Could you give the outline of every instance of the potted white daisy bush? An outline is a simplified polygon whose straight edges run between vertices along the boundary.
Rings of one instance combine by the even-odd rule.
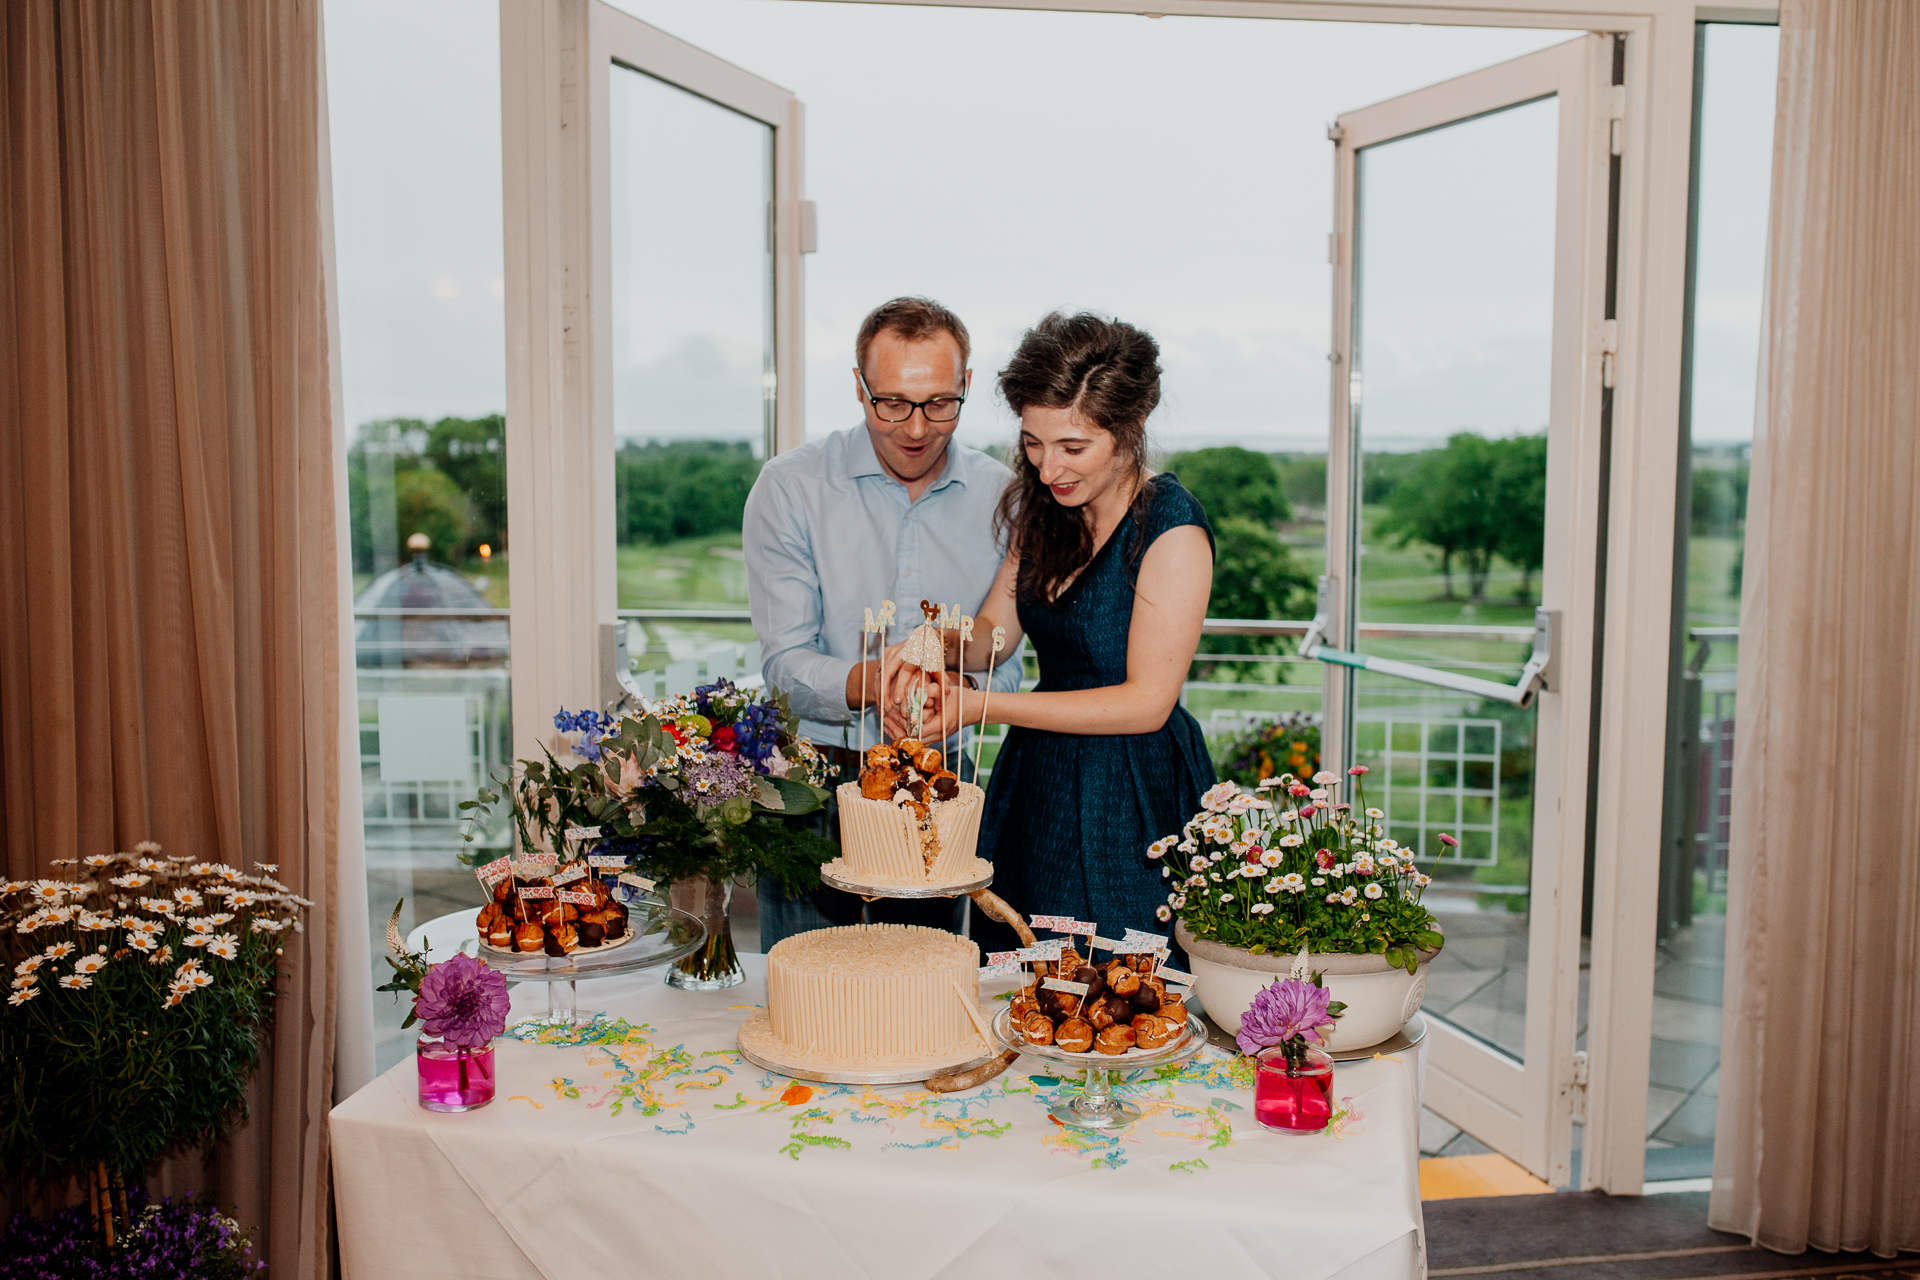
[[[87,1179],[93,1220],[106,1247],[127,1241],[130,1186],[138,1188],[151,1164],[172,1147],[212,1144],[244,1116],[244,1089],[259,1060],[261,1032],[271,1022],[274,979],[285,936],[311,904],[274,878],[276,867],[264,863],[248,871],[179,855],[165,856],[158,844],[144,842],[131,853],[93,855],[61,866],[65,877],[0,882],[0,950],[11,982],[0,1020],[0,1166],[46,1186],[80,1175]]]
[[[1389,1040],[1418,1010],[1426,985],[1425,966],[1444,944],[1438,923],[1420,899],[1431,879],[1415,865],[1416,851],[1386,836],[1382,811],[1365,807],[1363,784],[1366,766],[1354,766],[1345,780],[1322,770],[1307,781],[1284,773],[1249,789],[1223,781],[1204,794],[1203,807],[1180,831],[1148,847],[1172,887],[1160,919],[1177,919],[1174,938],[1190,957],[1201,1003],[1218,1024],[1233,1034],[1259,991],[1287,973],[1301,950],[1346,1012],[1329,1034],[1327,1047],[1338,1052]]]

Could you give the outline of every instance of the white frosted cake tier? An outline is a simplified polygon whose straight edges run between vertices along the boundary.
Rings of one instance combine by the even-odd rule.
[[[932,802],[929,809],[931,832],[924,832],[907,806],[864,798],[857,783],[848,782],[838,786],[842,856],[838,861],[845,879],[866,883],[917,886],[970,883],[990,873],[991,867],[976,855],[985,792],[973,783],[960,782],[954,800]]]
[[[943,931],[916,926],[877,924],[814,930],[783,939],[768,954],[767,1016],[772,1039],[795,1060],[858,1068],[927,1061],[989,1051],[967,1010],[979,1005],[978,947],[971,941]]]

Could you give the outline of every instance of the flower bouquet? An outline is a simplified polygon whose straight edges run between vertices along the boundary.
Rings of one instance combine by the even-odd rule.
[[[505,978],[474,957],[461,953],[437,964],[429,964],[424,953],[407,950],[397,929],[404,899],[397,903],[387,928],[388,962],[395,973],[378,991],[411,991],[415,1001],[401,1029],[421,1023],[424,1030],[416,1045],[419,1102],[427,1110],[454,1112],[472,1110],[493,1100],[496,1088],[493,1041],[505,1031],[510,1002]]]
[[[1423,955],[1429,956],[1444,943],[1433,915],[1420,899],[1431,878],[1415,866],[1416,853],[1384,834],[1382,811],[1365,806],[1363,766],[1355,766],[1344,781],[1353,788],[1353,801],[1343,798],[1343,780],[1323,770],[1306,782],[1284,773],[1250,790],[1226,781],[1205,792],[1202,809],[1177,834],[1154,842],[1147,851],[1173,886],[1158,916],[1164,921],[1177,916],[1176,938],[1194,959],[1207,1008],[1225,1025],[1235,1022],[1253,992],[1248,979],[1235,986],[1221,970],[1237,969],[1261,980],[1281,967],[1273,960],[1304,949],[1327,963],[1321,965],[1341,986],[1370,973],[1402,972],[1401,981],[1382,984],[1352,1025],[1342,1026],[1343,1037],[1386,1026],[1369,1044],[1393,1035],[1412,1014],[1405,1001],[1425,988],[1414,980]],[[1360,1008],[1358,987],[1345,1001]]]
[[[175,1143],[211,1144],[244,1115],[244,1090],[259,1058],[259,1033],[272,1019],[273,984],[284,931],[300,929],[301,910],[312,905],[272,877],[277,868],[263,863],[251,873],[181,855],[161,856],[161,846],[145,841],[130,853],[102,854],[62,863],[71,878],[0,882],[0,957],[11,971],[11,991],[0,1011],[0,1061],[7,1077],[0,1087],[0,1166],[46,1184],[84,1173],[90,1184],[92,1217],[110,1245],[128,1226],[127,1185]]]
[[[542,760],[522,761],[462,807],[482,821],[503,803],[509,809],[520,851],[565,861],[584,856],[626,865],[701,918],[710,935],[703,948],[679,963],[668,975],[674,985],[710,988],[744,981],[727,924],[732,884],[739,876],[769,877],[788,895],[818,887],[820,866],[837,854],[837,847],[801,819],[821,809],[827,797],[825,759],[797,729],[797,721],[783,694],[755,694],[725,680],[620,713],[560,712]]]
[[[254,1280],[265,1272],[266,1264],[254,1255],[248,1232],[212,1205],[189,1199],[148,1202],[139,1187],[127,1190],[129,1225],[110,1248],[104,1245],[99,1227],[83,1206],[70,1207],[46,1219],[17,1215],[0,1234],[0,1275],[13,1280],[150,1280],[154,1277],[192,1277],[196,1280]]]
[[[1242,1018],[1236,1041],[1244,1053],[1256,1058],[1255,1118],[1266,1127],[1296,1133],[1323,1131],[1331,1121],[1333,1060],[1324,1050],[1328,1033],[1346,1008],[1322,984],[1322,974],[1309,970],[1308,953],[1302,949],[1287,976],[1258,991]]]

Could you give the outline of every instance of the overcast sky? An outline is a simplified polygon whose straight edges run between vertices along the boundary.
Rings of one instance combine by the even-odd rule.
[[[764,0],[621,0],[620,8],[794,91],[808,106],[807,195],[819,204],[820,251],[807,259],[807,422],[812,435],[856,421],[850,376],[852,334],[870,306],[897,293],[927,293],[955,308],[974,331],[976,392],[963,421],[963,438],[982,444],[1009,439],[1011,422],[990,395],[991,379],[1023,329],[1051,307],[1101,309],[1146,326],[1165,347],[1166,401],[1153,426],[1163,446],[1231,441],[1268,449],[1326,447],[1332,163],[1325,127],[1337,114],[1569,38],[1566,32],[1019,12]],[[497,411],[503,403],[497,20],[493,5],[466,0],[327,0],[336,219],[348,420]],[[1439,348],[1404,351],[1407,368],[1433,367],[1435,394],[1405,396],[1414,437],[1463,425],[1533,430],[1526,320],[1457,359]],[[1526,188],[1546,161],[1490,139],[1479,162]],[[1735,336],[1750,322],[1731,283],[1713,312]],[[685,351],[655,353],[662,369],[706,367]],[[1421,322],[1402,338],[1417,345],[1434,326]],[[1726,258],[1745,252],[1730,233]]]

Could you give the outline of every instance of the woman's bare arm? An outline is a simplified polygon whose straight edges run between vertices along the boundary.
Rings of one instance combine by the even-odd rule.
[[[1128,641],[1127,679],[1121,684],[1086,690],[995,694],[985,701],[986,722],[1087,735],[1128,735],[1154,732],[1163,727],[1176,705],[1198,644],[1210,594],[1213,563],[1211,546],[1204,529],[1189,525],[1169,530],[1153,543],[1141,562]],[[984,693],[963,689],[949,704],[956,703],[966,724],[979,724]],[[1010,577],[1005,564],[981,616],[990,617],[1000,609],[1002,583]],[[975,622],[975,645],[982,639],[982,623]],[[1006,604],[1012,604],[1011,583],[1007,581]],[[1020,633],[1009,627],[1009,640]]]

